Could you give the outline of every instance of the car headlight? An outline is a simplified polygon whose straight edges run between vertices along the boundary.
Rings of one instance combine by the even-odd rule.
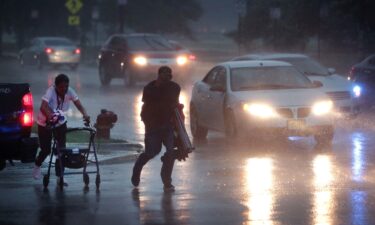
[[[355,85],[352,90],[354,97],[360,97],[361,95],[361,87],[359,85]]]
[[[329,100],[325,101],[320,101],[315,103],[312,108],[312,112],[316,115],[318,116],[327,114],[327,113],[331,112],[331,111],[333,107],[333,102]]]
[[[188,58],[185,56],[178,56],[176,60],[178,65],[183,66],[181,65],[185,65],[188,61]]]
[[[145,66],[147,63],[147,58],[143,56],[139,56],[135,57],[133,61],[134,61],[134,63],[140,66]]]
[[[244,104],[243,107],[244,111],[245,111],[254,116],[261,118],[269,118],[276,117],[277,115],[276,111],[269,105],[260,103],[253,103],[251,104]]]

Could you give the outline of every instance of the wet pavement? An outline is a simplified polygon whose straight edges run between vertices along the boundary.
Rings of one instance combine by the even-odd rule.
[[[0,172],[0,224],[62,224],[219,224],[235,225],[240,224],[268,224],[272,225],[287,224],[326,224],[330,225],[343,224],[375,224],[375,111],[371,110],[361,114],[354,121],[338,121],[332,146],[321,148],[315,145],[313,138],[291,138],[285,141],[276,141],[267,139],[251,142],[245,139],[236,142],[226,139],[223,134],[211,132],[205,142],[194,142],[196,149],[185,162],[176,162],[173,174],[173,183],[176,187],[176,192],[164,192],[160,178],[160,155],[149,162],[143,170],[140,187],[134,189],[130,181],[134,157],[126,155],[137,155],[143,143],[143,125],[139,119],[139,97],[142,90],[142,84],[130,89],[124,89],[121,80],[115,82],[108,88],[100,87],[95,68],[83,67],[72,73],[68,70],[39,70],[21,68],[8,64],[5,75],[10,76],[9,81],[28,81],[32,83],[35,104],[38,108],[40,98],[55,73],[65,72],[71,75],[73,86],[77,89],[82,100],[91,113],[100,112],[101,107],[113,110],[118,114],[119,120],[111,131],[112,137],[129,141],[129,146],[98,147],[101,180],[99,192],[95,187],[95,175],[90,175],[89,189],[85,188],[81,175],[66,176],[69,186],[61,190],[57,188],[53,176],[47,190],[43,189],[42,180],[34,181],[31,176],[32,164],[17,164]],[[73,111],[70,117],[72,126],[78,126],[82,123],[79,116]],[[184,86],[183,102],[188,105],[190,84]],[[202,75],[196,74],[194,79],[198,79]],[[47,169],[44,163],[43,172]],[[189,120],[187,110],[187,124]],[[131,150],[125,150],[132,146]]]

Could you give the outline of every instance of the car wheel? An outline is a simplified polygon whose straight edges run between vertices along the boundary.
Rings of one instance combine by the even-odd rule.
[[[38,58],[37,61],[37,68],[40,70],[42,70],[44,66],[44,64],[42,60],[43,59]]]
[[[111,81],[111,77],[108,76],[110,75],[108,75],[106,70],[104,66],[100,66],[99,69],[99,75],[100,81],[102,86],[106,86],[109,85],[110,81]]]
[[[191,132],[194,138],[199,139],[204,139],[206,138],[208,133],[208,129],[203,127],[199,125],[198,116],[194,107],[191,107],[190,110],[190,126]]]
[[[314,138],[318,145],[322,145],[326,146],[327,145],[331,145],[334,135],[334,130],[332,126],[328,126],[330,127],[322,128],[322,129],[318,131],[318,133],[314,135]]]
[[[0,159],[0,171],[4,169],[6,166],[6,160],[4,159]]]
[[[129,87],[134,85],[135,82],[134,79],[133,75],[129,69],[125,69],[124,72],[124,85]]]
[[[23,55],[20,55],[19,60],[20,65],[23,66],[25,65],[25,63]]]
[[[237,129],[235,117],[233,111],[230,110],[225,113],[225,133],[227,138],[236,138],[238,135],[238,131]]]

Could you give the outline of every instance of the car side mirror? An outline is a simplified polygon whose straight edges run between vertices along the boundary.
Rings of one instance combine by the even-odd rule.
[[[315,80],[312,82],[313,86],[314,87],[318,88],[323,86],[323,83],[320,81]]]
[[[328,68],[329,75],[330,74],[334,74],[336,72],[335,68]]]
[[[218,84],[214,85],[210,87],[210,91],[223,92],[225,92],[225,87],[221,86],[223,85],[216,85]]]

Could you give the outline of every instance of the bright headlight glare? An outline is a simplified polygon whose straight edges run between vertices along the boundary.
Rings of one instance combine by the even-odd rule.
[[[187,57],[185,56],[178,56],[176,60],[178,65],[185,65],[188,61]]]
[[[314,114],[319,116],[320,115],[324,115],[332,111],[333,105],[332,101],[326,100],[328,101],[321,101],[314,104],[312,110]]]
[[[252,104],[244,104],[243,107],[244,110],[254,116],[261,118],[267,118],[276,117],[277,115],[277,114],[274,109],[270,106],[266,104],[261,104],[256,103]]]
[[[138,65],[143,66],[147,64],[147,58],[143,56],[138,56],[134,58],[134,62]]]
[[[355,97],[360,97],[361,95],[361,87],[357,85],[356,84],[353,88],[353,93]]]

